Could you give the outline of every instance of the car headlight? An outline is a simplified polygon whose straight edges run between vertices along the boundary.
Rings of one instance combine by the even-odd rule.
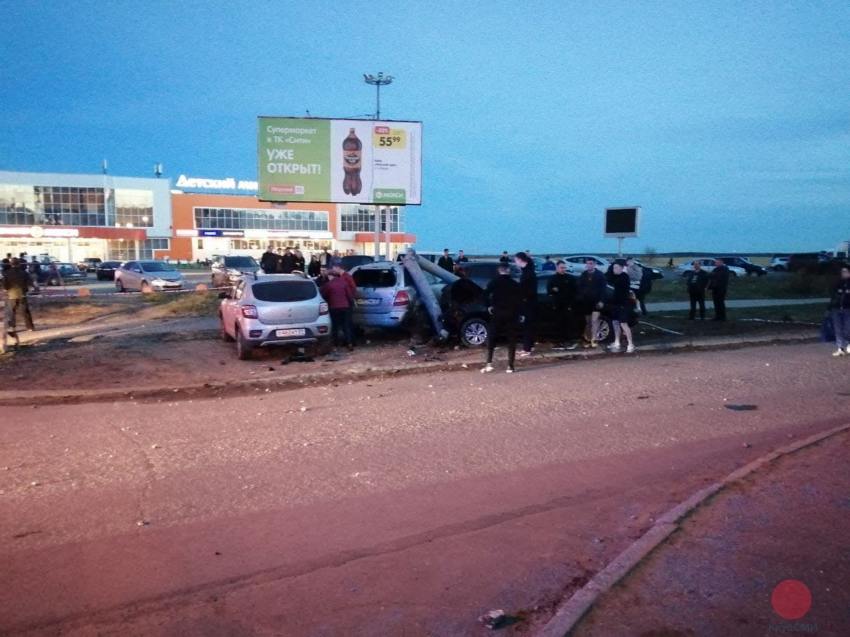
[[[229,268],[231,269],[227,269],[227,274],[230,276],[237,277],[242,275],[242,273],[240,270]]]
[[[160,285],[160,286],[165,284],[165,282],[163,279],[159,278],[154,278],[151,283],[154,285]]]

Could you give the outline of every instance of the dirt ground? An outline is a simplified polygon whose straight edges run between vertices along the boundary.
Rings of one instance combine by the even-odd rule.
[[[173,297],[153,296],[146,298],[110,297],[106,299],[74,299],[62,302],[33,300],[33,311],[38,329],[19,350],[0,356],[0,392],[28,391],[37,392],[115,389],[134,391],[152,388],[218,385],[234,381],[264,381],[327,373],[329,377],[349,376],[379,368],[416,368],[425,363],[478,366],[483,362],[483,350],[468,350],[451,343],[444,345],[412,345],[412,338],[405,333],[377,331],[362,335],[354,352],[343,352],[317,359],[297,355],[295,349],[273,348],[257,351],[252,361],[238,361],[233,344],[219,340],[214,312],[218,301],[214,295],[184,295]],[[637,345],[672,343],[721,336],[763,334],[767,332],[811,334],[813,327],[780,320],[765,323],[743,320],[723,324],[687,321],[681,312],[650,316],[635,329]],[[564,352],[554,352],[550,343],[539,343],[537,360]]]

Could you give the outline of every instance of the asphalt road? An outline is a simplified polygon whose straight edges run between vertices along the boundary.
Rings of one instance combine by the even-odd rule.
[[[486,635],[476,617],[498,607],[521,620],[503,634],[524,632],[546,620],[551,608],[638,537],[656,517],[706,483],[794,438],[842,423],[850,416],[849,359],[832,359],[825,345],[796,345],[662,356],[615,357],[534,368],[515,374],[444,373],[208,401],[126,403],[4,408],[0,431],[0,563],[5,580],[0,595],[0,634],[71,635]],[[757,406],[743,412],[726,408],[737,403]]]

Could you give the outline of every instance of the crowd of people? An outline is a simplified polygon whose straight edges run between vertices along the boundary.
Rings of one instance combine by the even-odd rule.
[[[354,348],[354,336],[353,313],[356,294],[356,284],[352,276],[343,267],[343,256],[351,256],[355,254],[353,250],[347,251],[344,255],[335,250],[331,252],[327,250],[311,255],[309,263],[306,262],[300,250],[291,248],[277,249],[270,245],[260,260],[260,266],[265,274],[285,274],[300,273],[313,279],[328,305],[331,322],[331,336],[333,344],[338,347],[346,347],[350,352]]]
[[[608,349],[613,352],[625,351],[630,354],[636,351],[631,325],[636,322],[638,303],[635,287],[641,279],[633,280],[628,271],[631,259],[623,263],[615,262],[608,273],[600,272],[594,259],[587,259],[583,273],[577,278],[568,273],[566,263],[560,260],[554,263],[554,272],[547,280],[547,294],[552,297],[556,323],[560,332],[558,348],[578,347],[567,345],[571,329],[577,318],[584,322],[582,341],[585,348],[596,348],[602,312],[607,305],[611,314],[614,340]],[[511,263],[505,252],[500,259],[498,274],[486,287],[485,299],[490,317],[488,328],[487,353],[483,373],[492,372],[494,351],[497,341],[505,340],[508,351],[507,373],[514,373],[517,341],[521,339],[522,347],[518,357],[530,357],[534,351],[538,314],[538,279],[534,262],[528,252],[518,252],[513,257],[513,263],[520,271],[519,281],[512,278]],[[613,290],[609,299],[607,292],[609,284]]]

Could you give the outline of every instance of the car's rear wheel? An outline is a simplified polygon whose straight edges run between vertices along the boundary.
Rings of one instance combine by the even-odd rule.
[[[236,342],[237,356],[239,360],[248,360],[251,358],[253,351],[253,347],[244,336],[237,326],[236,333]]]
[[[474,348],[482,347],[486,344],[488,335],[488,326],[487,321],[480,317],[471,317],[462,322],[460,329],[460,341],[465,347]]]

